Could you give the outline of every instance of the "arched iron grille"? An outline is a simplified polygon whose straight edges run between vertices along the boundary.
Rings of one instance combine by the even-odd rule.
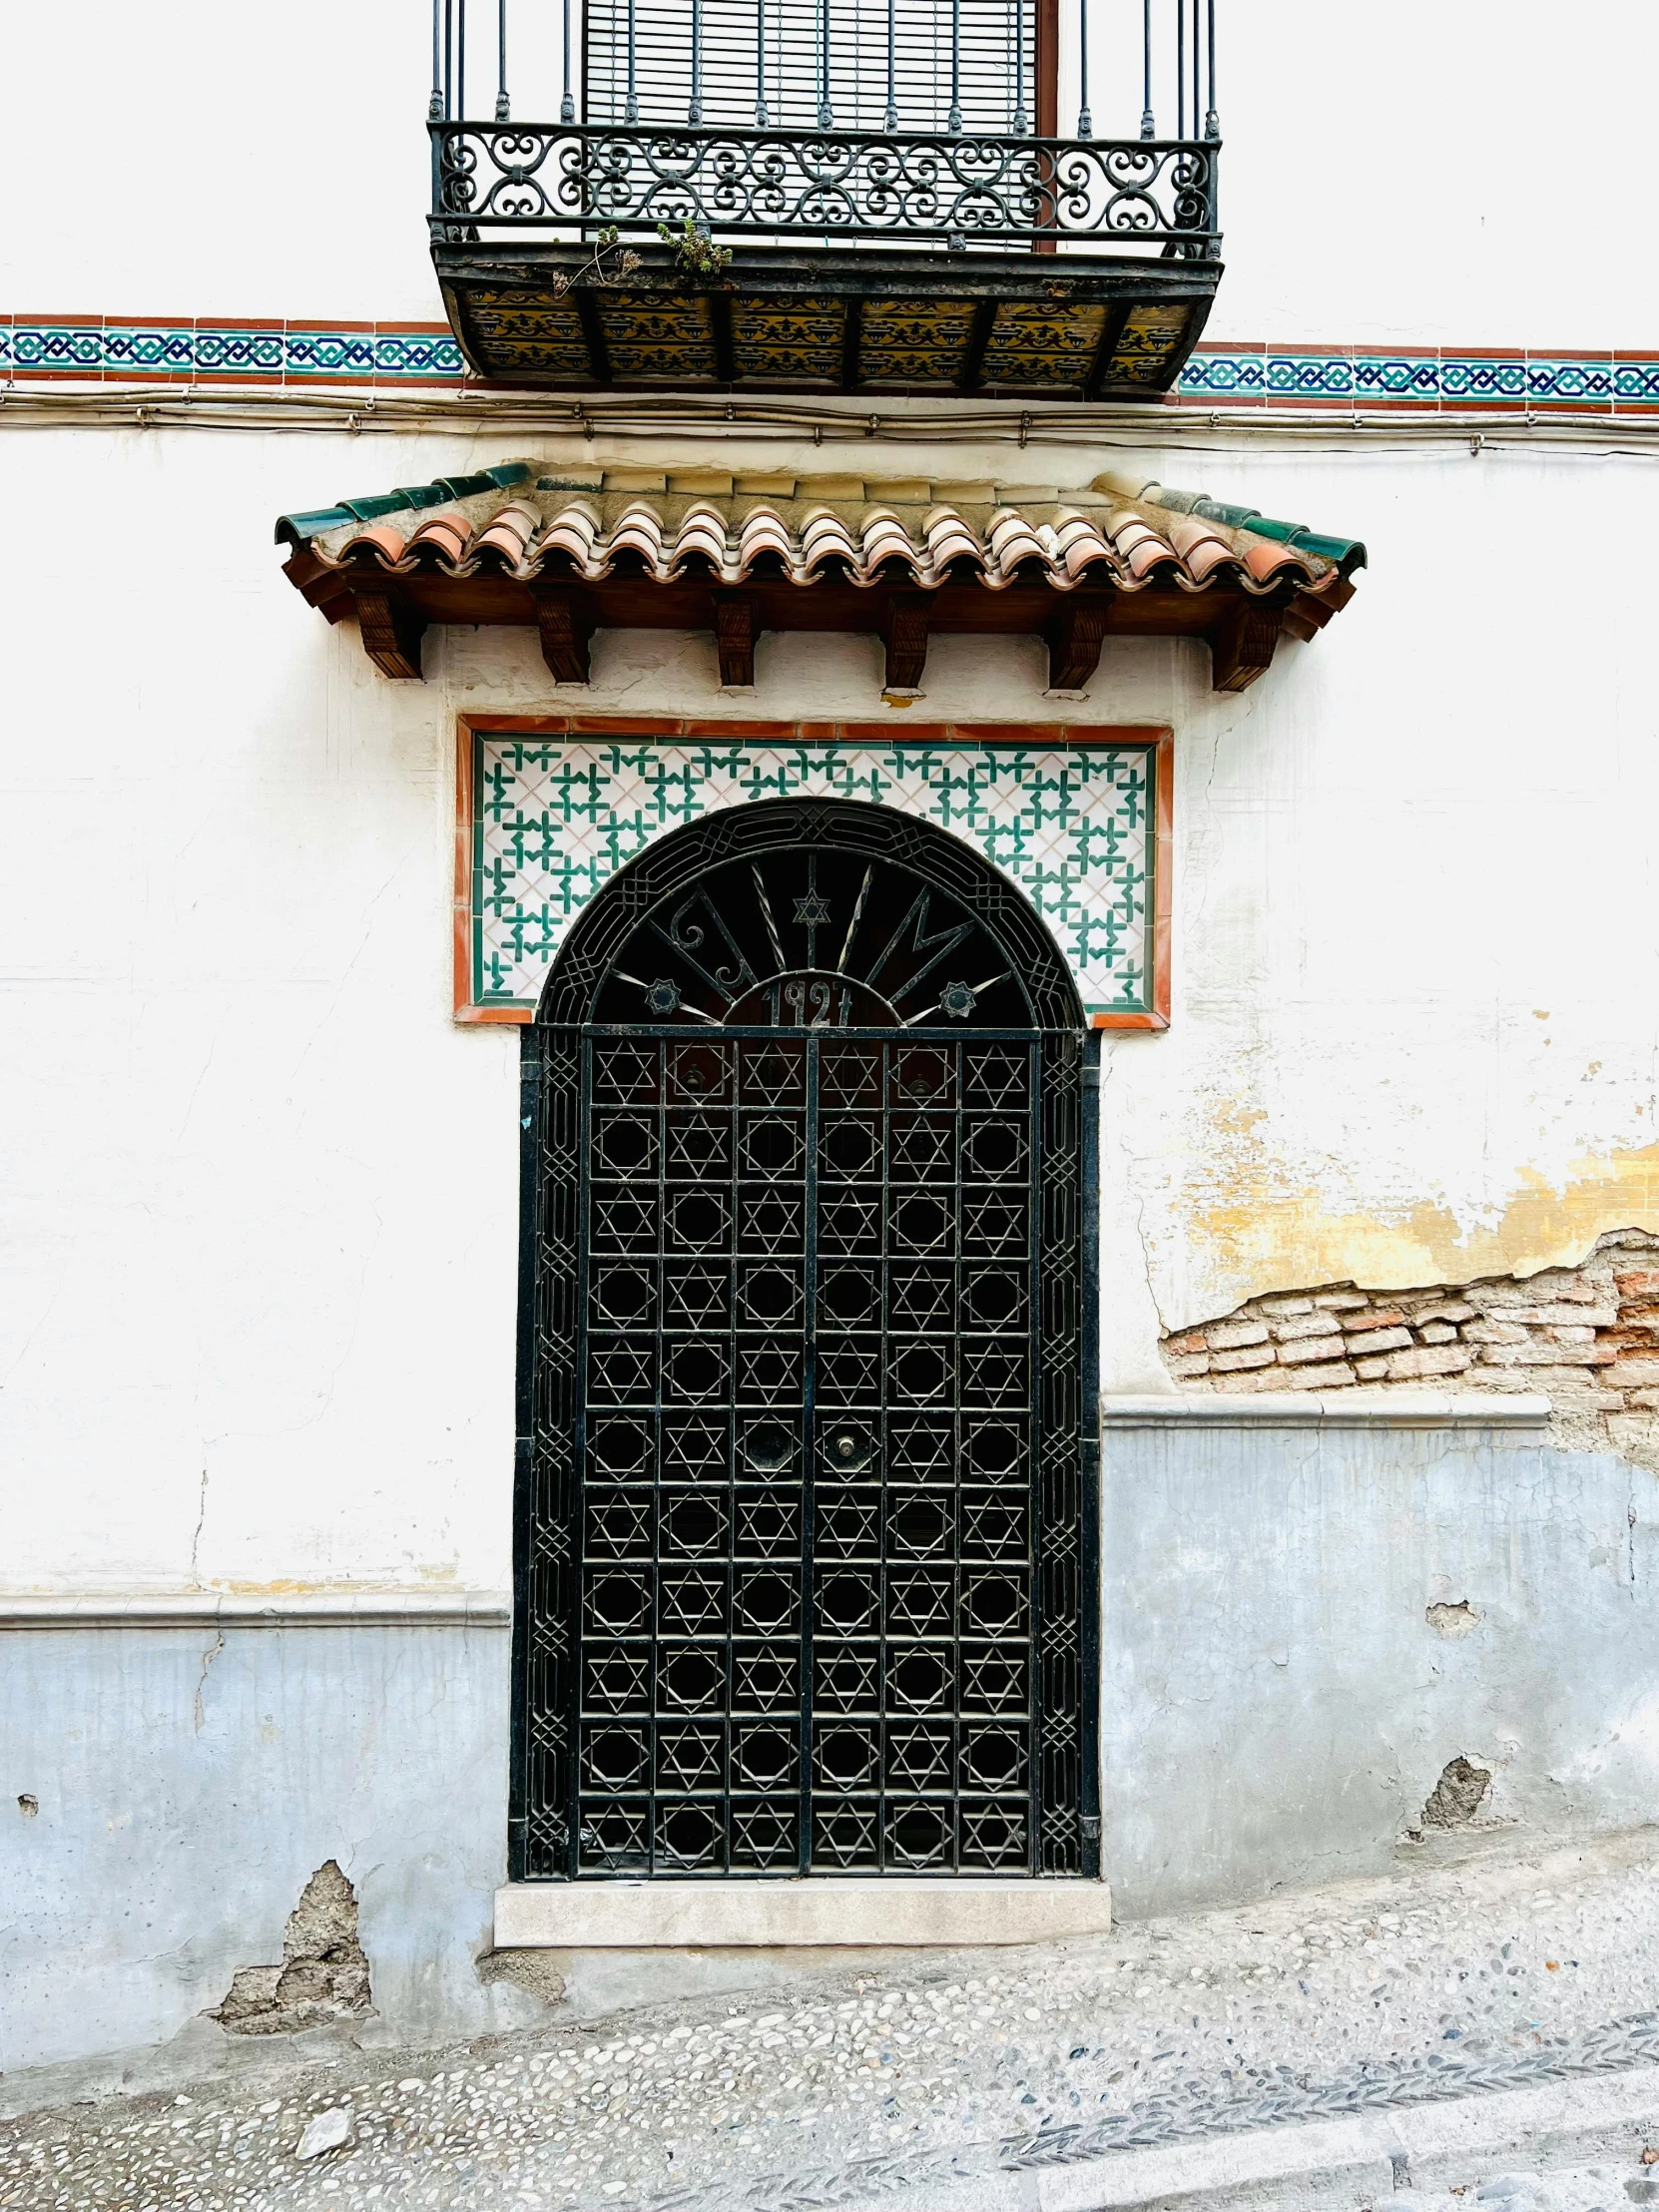
[[[1017,889],[943,831],[887,809],[825,802],[754,804],[674,831],[614,878],[573,929],[524,1041],[524,1289],[521,1315],[512,1855],[514,1878],[1096,1873],[1094,1473],[1082,1412],[1092,1395],[1091,1135],[1084,1109],[1087,1040],[1065,963]]]

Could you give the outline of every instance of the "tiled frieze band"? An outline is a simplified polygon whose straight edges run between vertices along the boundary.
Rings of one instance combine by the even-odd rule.
[[[465,371],[459,347],[446,325],[255,321],[118,321],[95,318],[12,318],[0,322],[0,371],[11,378],[66,377],[116,380],[303,382],[459,383]]]
[[[1517,348],[1367,348],[1202,344],[1182,370],[1176,404],[1364,407],[1368,412],[1500,407],[1542,412],[1643,411],[1659,405],[1659,354],[1569,349],[1544,352]],[[32,316],[0,316],[0,375],[9,380],[39,378],[295,383],[461,384],[467,378],[461,350],[446,325],[292,319],[126,318],[92,315]]]
[[[1366,409],[1463,409],[1488,404],[1538,411],[1643,409],[1659,404],[1659,358],[1641,355],[1465,351],[1376,352],[1342,349],[1201,347],[1183,368],[1178,391],[1179,401],[1261,405],[1336,404]]]
[[[655,737],[538,736],[470,730],[470,774],[460,779],[471,819],[460,826],[470,847],[467,982],[469,1008],[529,1017],[553,959],[577,915],[614,872],[668,831],[715,809],[780,798],[825,797],[889,806],[924,817],[974,846],[1025,890],[1071,964],[1091,1016],[1137,1020],[1153,1012],[1157,984],[1156,901],[1157,741],[1055,745],[1033,732],[1033,742],[779,742],[712,736],[671,743]]]

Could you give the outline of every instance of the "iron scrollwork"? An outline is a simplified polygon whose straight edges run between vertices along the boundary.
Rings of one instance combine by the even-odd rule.
[[[597,224],[654,237],[660,224],[678,232],[688,221],[715,236],[972,242],[1022,248],[1056,236],[1172,242],[1189,254],[1216,245],[1216,145],[1191,141],[1125,141],[695,128],[433,123],[437,148],[434,229],[580,231]]]

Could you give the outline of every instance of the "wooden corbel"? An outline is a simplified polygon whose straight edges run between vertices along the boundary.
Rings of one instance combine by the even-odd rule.
[[[894,590],[888,594],[882,613],[881,633],[885,646],[884,687],[890,691],[918,691],[921,685],[928,645],[929,600],[919,591]]]
[[[380,590],[358,590],[355,594],[355,610],[364,651],[383,674],[391,678],[422,680],[421,645],[426,621],[396,593]]]
[[[1095,674],[1110,620],[1116,593],[1078,590],[1062,599],[1043,629],[1048,649],[1048,688],[1053,691],[1079,691]]]
[[[1244,597],[1231,611],[1212,640],[1213,690],[1225,693],[1239,693],[1249,687],[1271,666],[1284,622],[1286,608],[1279,600]]]
[[[733,590],[716,590],[713,594],[715,632],[719,662],[720,682],[723,687],[753,687],[755,680],[755,645],[759,628],[756,603],[751,594]]]
[[[542,656],[556,682],[585,685],[590,681],[589,641],[596,625],[587,595],[572,586],[539,582],[532,585]]]

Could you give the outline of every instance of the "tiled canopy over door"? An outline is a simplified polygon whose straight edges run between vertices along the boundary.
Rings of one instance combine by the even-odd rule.
[[[515,1841],[519,1877],[1093,1874],[1086,1535],[1082,1024],[1066,968],[1028,905],[964,845],[886,809],[782,803],[739,809],[676,832],[615,878],[573,932],[526,1042],[528,1227]]]

